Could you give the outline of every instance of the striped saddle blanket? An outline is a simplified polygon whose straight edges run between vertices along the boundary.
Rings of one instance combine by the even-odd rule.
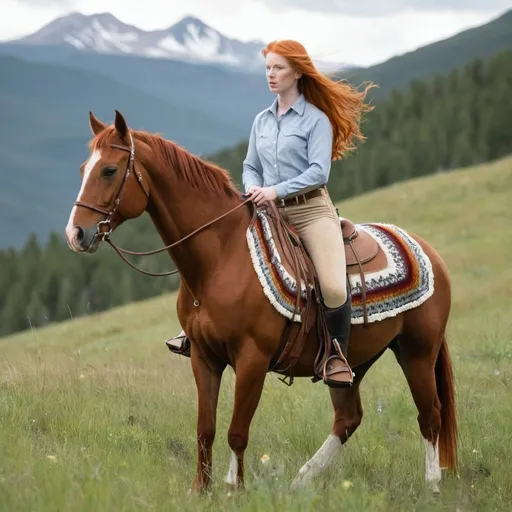
[[[365,287],[365,299],[367,319],[368,323],[380,321],[419,306],[434,293],[434,279],[431,262],[417,241],[400,228],[391,224],[375,223],[356,224],[357,231],[364,231],[375,240],[378,246],[377,258],[369,264],[363,264]],[[304,301],[306,294],[306,284],[301,282],[299,287],[294,278],[285,267],[276,245],[268,216],[264,208],[257,211],[258,218],[246,232],[246,236],[254,268],[267,298],[279,313],[299,323],[302,319],[297,313],[292,319],[298,288]],[[347,267],[352,299],[352,324],[360,324],[364,323],[363,289],[359,265]],[[352,250],[346,245],[346,251]]]

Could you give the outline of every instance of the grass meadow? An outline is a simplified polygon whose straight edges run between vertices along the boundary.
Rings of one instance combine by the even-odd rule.
[[[424,446],[416,420],[417,413],[404,378],[391,353],[386,353],[368,374],[361,388],[365,414],[360,428],[338,454],[329,469],[302,492],[290,493],[289,485],[304,462],[315,453],[330,432],[333,415],[326,386],[299,379],[290,389],[270,373],[254,420],[246,456],[246,490],[227,496],[224,485],[230,457],[226,438],[231,412],[234,380],[231,368],[226,371],[220,395],[212,493],[202,497],[186,495],[196,468],[196,393],[189,360],[169,353],[163,340],[179,331],[173,294],[0,339],[0,511],[204,511],[324,511],[329,510],[372,511],[491,511],[512,509],[512,201],[512,159],[398,184],[339,204],[340,214],[358,222],[371,221],[391,222],[417,233],[433,244],[448,264],[453,284],[453,303],[448,339],[455,370],[460,441],[458,475],[444,477],[439,498],[428,495],[424,482]]]

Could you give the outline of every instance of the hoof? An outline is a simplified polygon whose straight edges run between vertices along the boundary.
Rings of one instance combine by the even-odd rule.
[[[436,497],[440,495],[441,493],[439,486],[440,481],[427,481],[427,487],[429,494]]]
[[[299,471],[299,473],[295,478],[290,485],[290,491],[295,492],[300,490],[304,488],[309,484],[310,478],[307,477],[305,473],[300,473]]]
[[[239,485],[237,486],[227,483],[225,485],[225,494],[227,498],[230,498],[234,499],[238,496],[245,490],[243,485]]]
[[[204,484],[202,485],[195,480],[194,480],[191,485],[187,493],[188,496],[198,496],[206,494],[209,492],[209,486]]]

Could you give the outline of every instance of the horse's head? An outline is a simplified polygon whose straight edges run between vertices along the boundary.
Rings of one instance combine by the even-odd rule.
[[[117,110],[114,125],[107,126],[90,113],[90,126],[94,136],[90,144],[91,153],[87,161],[81,166],[82,184],[65,230],[66,239],[71,249],[77,252],[95,252],[99,243],[126,219],[138,217],[145,211],[149,196],[149,188],[148,175],[135,151],[135,141],[122,115]],[[144,151],[142,142],[138,148]]]

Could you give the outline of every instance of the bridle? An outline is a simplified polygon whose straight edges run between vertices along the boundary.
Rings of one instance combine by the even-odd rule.
[[[135,147],[133,138],[131,132],[128,132],[130,143],[130,147],[114,144],[110,144],[111,147],[126,151],[130,154],[126,169],[119,189],[111,207],[108,209],[102,209],[83,201],[76,200],[74,205],[83,207],[102,214],[107,217],[97,223],[95,235],[91,244],[95,242],[96,236],[101,241],[107,242],[127,264],[136,270],[144,274],[158,277],[163,276],[167,276],[179,273],[178,269],[172,271],[161,273],[154,273],[146,271],[136,266],[127,259],[124,255],[144,256],[156,254],[167,250],[173,248],[202,230],[250,202],[250,198],[245,200],[232,209],[209,222],[203,225],[177,241],[159,249],[145,252],[136,252],[123,249],[113,243],[110,238],[112,231],[112,227],[111,222],[120,204],[127,181],[132,171],[147,198],[149,198],[149,193],[143,185],[143,178],[140,172],[135,169]],[[103,230],[105,226],[108,230]]]
[[[129,133],[130,143],[130,147],[123,146],[115,144],[111,144],[111,147],[119,148],[124,151],[128,151],[130,155],[124,175],[116,196],[113,202],[113,206],[107,210],[99,208],[83,201],[75,201],[74,205],[81,206],[102,214],[106,215],[105,219],[98,222],[97,226],[97,230],[95,234],[95,238],[98,237],[102,241],[108,240],[112,230],[111,221],[116,212],[121,201],[125,186],[132,170],[137,177],[137,180],[145,194],[149,199],[149,194],[142,184],[143,179],[141,174],[135,170],[135,148],[133,138],[131,133]],[[108,227],[107,231],[103,231],[103,227]]]

